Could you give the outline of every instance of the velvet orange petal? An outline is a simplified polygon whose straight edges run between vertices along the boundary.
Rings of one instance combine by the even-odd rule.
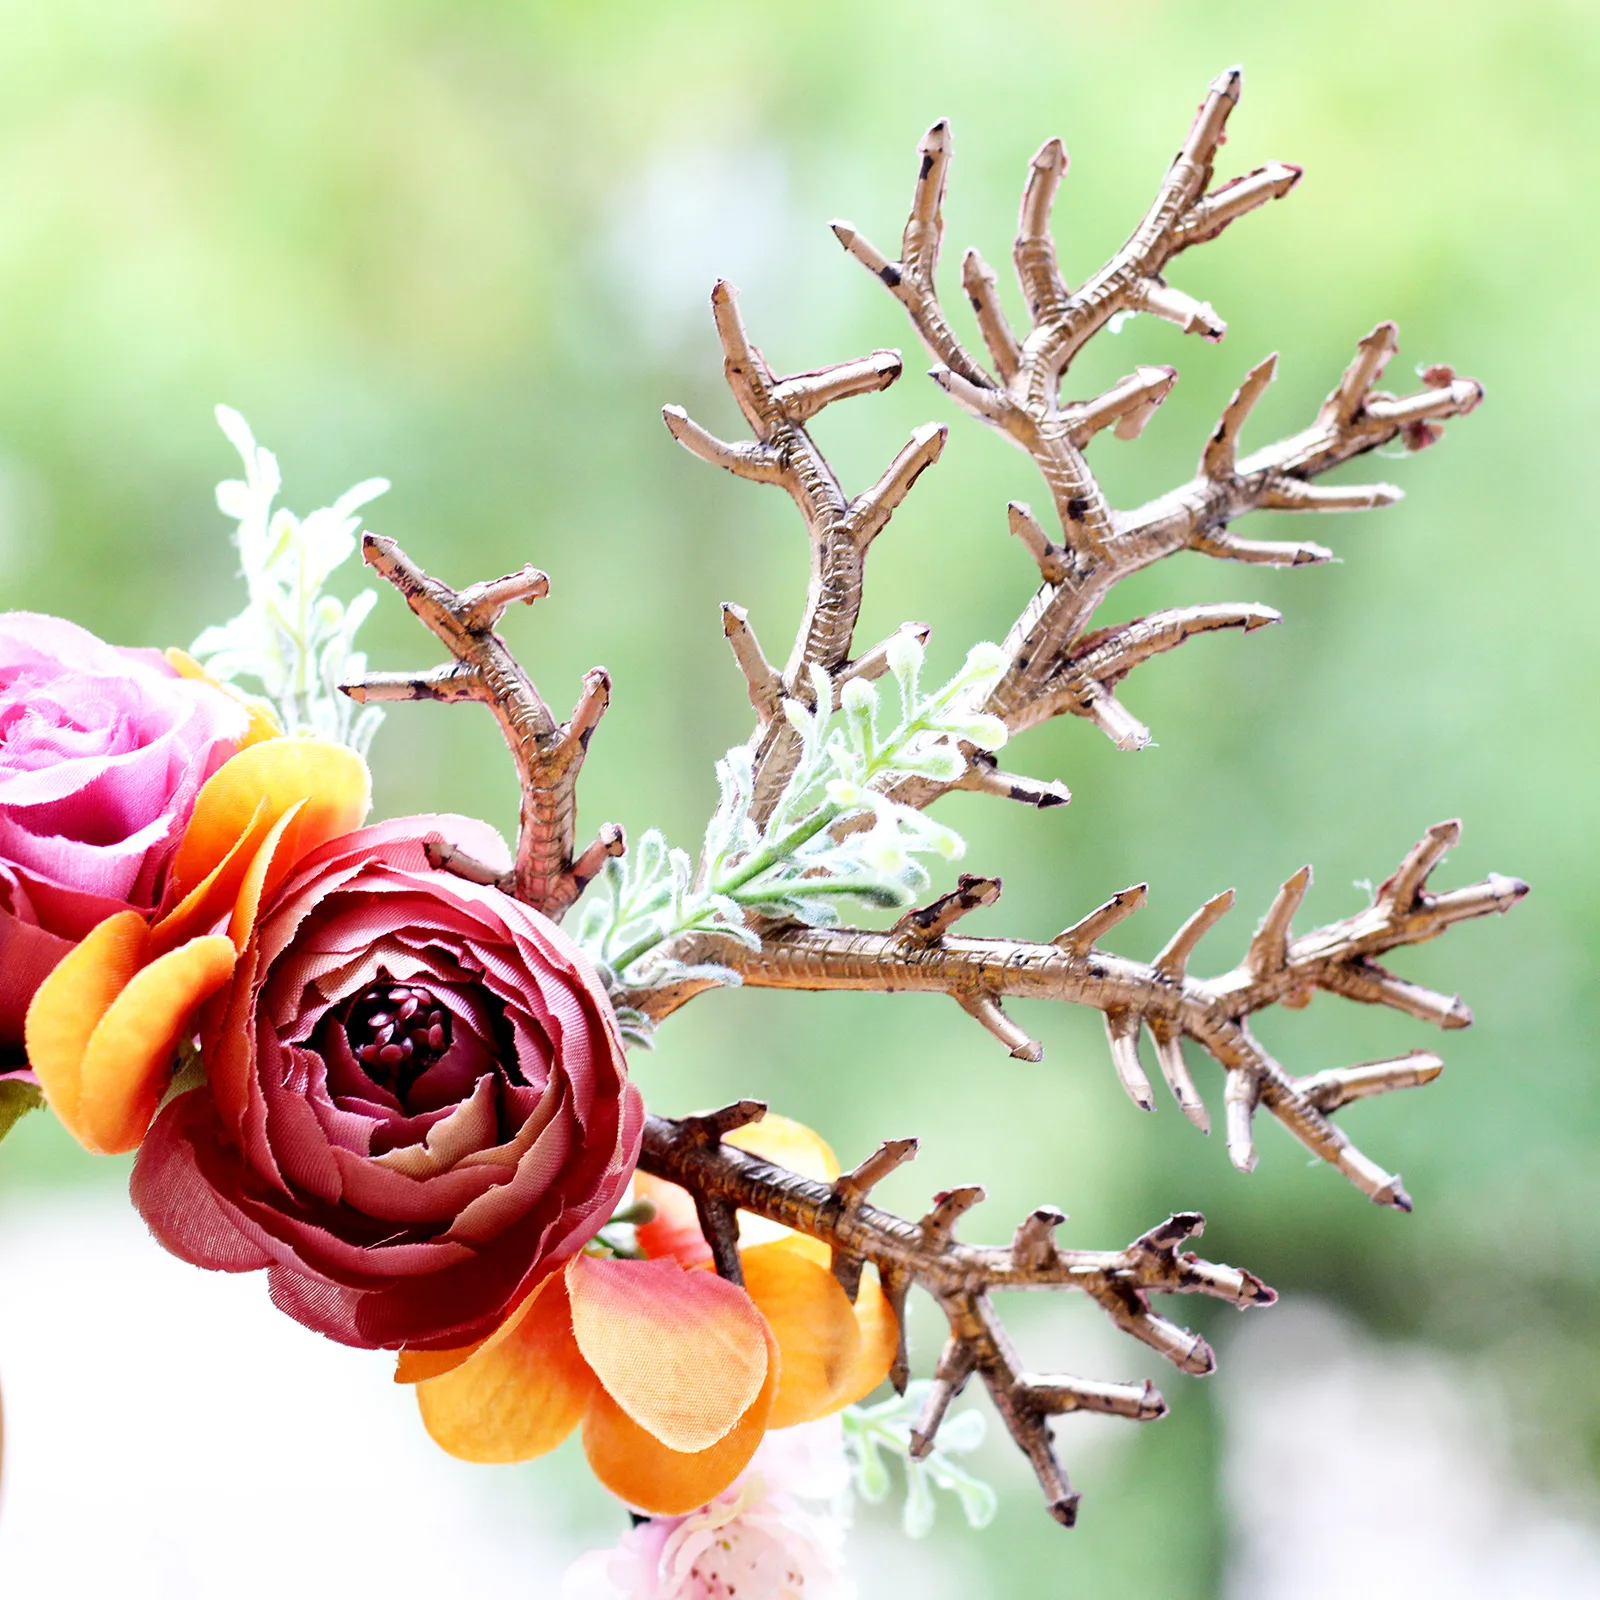
[[[854,1307],[832,1272],[780,1241],[744,1249],[740,1254],[748,1294],[767,1321],[781,1353],[781,1377],[767,1426],[777,1429],[812,1420],[836,1408],[859,1360],[862,1338]]]
[[[257,808],[264,800],[273,823],[298,802],[304,801],[279,859],[282,871],[264,885],[263,897],[269,895],[296,861],[323,842],[360,827],[370,805],[370,777],[363,759],[348,747],[317,738],[285,737],[250,745],[224,764],[203,786],[173,864],[173,881],[180,895],[186,894],[226,859],[242,835],[259,825]]]
[[[46,977],[32,999],[24,1022],[27,1057],[55,1114],[80,1142],[86,1142],[79,1115],[84,1055],[93,1032],[113,1002],[146,960],[150,933],[143,917],[132,910],[119,912],[99,923]]]
[[[674,1453],[702,1453],[734,1429],[766,1386],[771,1366],[767,1326],[746,1292],[706,1271],[686,1271],[671,1261],[601,1260],[579,1255],[567,1264],[566,1277],[577,1344],[607,1393],[633,1422]]]
[[[894,1312],[874,1272],[863,1272],[853,1311],[860,1333],[860,1341],[855,1361],[827,1411],[835,1411],[861,1400],[887,1378],[898,1348],[899,1325]]]
[[[80,1067],[79,1138],[91,1149],[105,1154],[135,1149],[150,1126],[169,1081],[176,1048],[196,1007],[230,979],[238,953],[224,936],[205,936],[189,941],[138,971],[112,1002],[87,1042]]]
[[[685,1189],[667,1180],[636,1171],[633,1181],[635,1197],[649,1201],[656,1209],[651,1221],[637,1225],[636,1234],[640,1248],[652,1259],[671,1258],[686,1267],[705,1265],[712,1260],[710,1248],[701,1229],[694,1200]]]
[[[160,955],[219,922],[236,902],[240,888],[274,823],[267,800],[260,798],[248,824],[224,857],[165,915],[151,928],[151,955]]]
[[[456,1458],[482,1463],[505,1463],[526,1460],[548,1452],[565,1439],[604,1393],[574,1339],[571,1309],[563,1274],[553,1273],[501,1329],[466,1361],[445,1374],[417,1383],[416,1393],[424,1425],[437,1443]]]
[[[780,1380],[781,1356],[772,1333],[760,1322],[767,1355],[765,1380],[751,1405],[728,1433],[706,1450],[688,1453],[671,1450],[654,1435],[635,1423],[603,1388],[599,1388],[584,1420],[582,1436],[586,1457],[600,1482],[631,1506],[659,1515],[680,1515],[698,1508],[725,1490],[748,1464],[765,1433]],[[707,1273],[691,1273],[684,1276],[710,1279]]]

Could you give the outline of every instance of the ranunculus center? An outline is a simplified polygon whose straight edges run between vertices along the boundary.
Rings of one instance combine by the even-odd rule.
[[[366,989],[350,1003],[343,1022],[351,1051],[373,1083],[392,1090],[403,1102],[416,1081],[443,1056],[451,1041],[451,1016],[427,987],[381,981]]]

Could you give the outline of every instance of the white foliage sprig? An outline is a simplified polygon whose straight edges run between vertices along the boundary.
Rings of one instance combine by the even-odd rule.
[[[850,678],[837,694],[829,675],[816,665],[809,671],[815,706],[787,699],[783,712],[801,740],[798,762],[769,818],[760,826],[751,815],[754,781],[752,747],[736,746],[717,764],[719,802],[707,826],[699,876],[686,852],[669,847],[659,831],[648,830],[628,857],[608,861],[601,882],[579,921],[578,938],[612,985],[653,988],[702,976],[730,983],[739,981],[725,967],[691,968],[663,956],[662,945],[684,933],[715,930],[757,949],[760,939],[746,924],[749,915],[827,926],[837,921],[839,899],[890,908],[909,905],[932,882],[920,856],[957,860],[966,848],[959,834],[885,792],[904,776],[954,783],[966,769],[961,743],[993,752],[1008,735],[1003,721],[978,709],[1005,667],[1003,653],[993,643],[974,646],[957,675],[930,694],[920,690],[925,651],[919,641],[903,632],[889,646],[889,668],[898,692],[898,716],[888,721],[877,682]],[[838,833],[835,824],[870,813],[872,826]]]
[[[920,1381],[909,1384],[905,1393],[871,1407],[850,1406],[841,1413],[847,1454],[851,1461],[855,1489],[868,1503],[881,1503],[890,1493],[891,1477],[885,1457],[899,1461],[906,1478],[906,1500],[901,1520],[906,1535],[919,1539],[931,1531],[936,1515],[935,1487],[956,1495],[969,1525],[979,1529],[991,1523],[998,1505],[995,1491],[951,1459],[954,1454],[968,1454],[980,1446],[986,1430],[985,1417],[970,1409],[947,1417],[938,1432],[934,1449],[920,1461],[910,1455],[911,1432],[932,1384]]]
[[[315,734],[366,751],[383,714],[378,706],[359,707],[339,690],[339,683],[363,677],[367,658],[355,646],[356,633],[376,602],[376,592],[366,589],[346,604],[324,590],[331,577],[357,550],[358,509],[390,488],[387,479],[368,479],[302,520],[274,502],[282,483],[274,453],[258,445],[246,420],[229,406],[216,407],[217,421],[244,461],[245,477],[218,483],[217,506],[239,524],[234,536],[249,597],[245,610],[225,624],[203,631],[192,650],[206,670],[224,683],[254,678],[287,734]]]

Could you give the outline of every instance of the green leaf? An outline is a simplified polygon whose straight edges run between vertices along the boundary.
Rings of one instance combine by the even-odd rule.
[[[36,1085],[19,1078],[0,1079],[0,1141],[24,1115],[43,1106],[44,1100],[42,1093]]]

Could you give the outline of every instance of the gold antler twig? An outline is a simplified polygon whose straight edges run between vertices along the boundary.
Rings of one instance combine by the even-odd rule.
[[[1178,1213],[1120,1251],[1069,1251],[1055,1244],[1054,1233],[1066,1216],[1052,1207],[1039,1208],[1021,1223],[1010,1246],[978,1247],[954,1239],[956,1222],[985,1195],[976,1185],[942,1193],[918,1223],[881,1210],[866,1198],[873,1185],[916,1153],[915,1140],[891,1141],[829,1186],[722,1143],[713,1130],[747,1123],[764,1108],[753,1101],[683,1121],[647,1116],[640,1167],[679,1185],[726,1216],[743,1209],[793,1228],[832,1246],[835,1273],[853,1299],[865,1264],[873,1264],[901,1326],[901,1343],[892,1378],[902,1392],[909,1374],[904,1341],[904,1305],[913,1284],[931,1294],[951,1329],[912,1442],[915,1455],[929,1452],[950,1401],[974,1373],[982,1377],[1010,1433],[1035,1469],[1052,1516],[1067,1526],[1074,1521],[1078,1499],[1055,1455],[1048,1419],[1070,1411],[1090,1411],[1142,1421],[1165,1415],[1166,1404],[1151,1383],[1109,1383],[1026,1371],[990,1299],[997,1289],[1077,1290],[1092,1298],[1119,1327],[1189,1374],[1208,1374],[1216,1363],[1207,1341],[1151,1311],[1150,1295],[1198,1293],[1246,1307],[1272,1304],[1275,1293],[1250,1273],[1204,1261],[1179,1247],[1204,1229],[1197,1213]]]
[[[602,666],[590,670],[570,721],[558,725],[533,683],[493,628],[513,602],[531,603],[548,593],[548,577],[534,567],[457,591],[424,573],[393,540],[367,533],[363,539],[363,559],[398,589],[416,615],[452,653],[453,663],[425,673],[370,673],[359,683],[341,686],[357,701],[477,700],[492,710],[515,762],[521,786],[520,825],[514,866],[508,875],[452,850],[437,863],[480,882],[493,882],[558,921],[608,857],[622,855],[626,843],[619,824],[605,824],[594,842],[575,859],[576,782],[592,735],[610,700],[610,677]]]
[[[952,935],[955,918],[997,897],[997,880],[964,879],[960,888],[881,933],[849,928],[780,927],[765,934],[757,951],[723,935],[704,935],[674,951],[683,962],[725,964],[755,987],[946,992],[1021,1060],[1040,1061],[1043,1048],[1002,1009],[1006,997],[1047,999],[1091,1006],[1103,1012],[1114,1065],[1126,1092],[1142,1110],[1155,1108],[1139,1049],[1141,1031],[1149,1030],[1162,1074],[1186,1115],[1206,1132],[1210,1123],[1183,1057],[1182,1038],[1194,1040],[1225,1070],[1228,1154],[1241,1171],[1255,1166],[1252,1117],[1262,1105],[1305,1145],[1376,1201],[1409,1210],[1411,1202],[1399,1179],[1364,1156],[1329,1117],[1351,1099],[1431,1082],[1442,1068],[1435,1057],[1422,1054],[1298,1078],[1289,1075],[1250,1033],[1248,1017],[1274,1004],[1303,1005],[1317,989],[1398,1010],[1448,1029],[1467,1026],[1472,1015],[1457,997],[1437,994],[1389,973],[1376,959],[1388,951],[1433,939],[1457,921],[1507,910],[1527,892],[1527,884],[1496,874],[1479,884],[1439,894],[1426,891],[1427,876],[1461,834],[1458,822],[1433,826],[1362,913],[1290,940],[1290,922],[1311,880],[1309,866],[1287,880],[1237,968],[1209,981],[1187,975],[1193,945],[1234,903],[1231,890],[1207,903],[1148,965],[1103,952],[1097,942],[1146,903],[1144,884],[1124,891],[1046,943]],[[639,990],[621,998],[659,1020],[691,996],[675,990]]]
[[[849,499],[803,425],[833,401],[884,389],[902,374],[899,352],[881,349],[866,358],[779,379],[747,337],[732,285],[719,280],[711,296],[728,385],[757,439],[732,445],[709,434],[676,405],[664,407],[663,417],[674,438],[693,454],[740,477],[785,488],[802,514],[811,543],[811,574],[804,615],[790,656],[781,674],[769,664],[741,607],[724,605],[724,626],[757,714],[753,817],[765,820],[794,767],[799,741],[779,712],[783,698],[795,698],[809,706],[814,696],[808,668],[819,665],[840,685],[852,677],[876,678],[887,669],[882,644],[852,663],[849,654],[862,600],[864,565],[868,550],[923,470],[939,458],[949,430],[935,423],[918,429],[873,486]],[[927,629],[908,625],[925,638]]]
[[[925,135],[900,260],[892,263],[850,223],[833,224],[843,246],[894,293],[937,363],[931,375],[966,411],[1003,432],[1033,458],[1051,495],[1061,538],[1054,541],[1024,503],[1010,506],[1010,527],[1034,556],[1045,582],[1004,641],[1009,664],[987,707],[1015,732],[1064,712],[1089,718],[1123,749],[1148,744],[1150,732],[1115,698],[1114,686],[1131,668],[1201,632],[1223,627],[1251,629],[1280,618],[1259,605],[1193,607],[1160,613],[1119,629],[1085,635],[1087,621],[1115,583],[1132,572],[1180,549],[1277,566],[1327,560],[1330,552],[1315,544],[1269,544],[1233,538],[1227,524],[1252,509],[1345,511],[1389,504],[1401,496],[1393,486],[1324,489],[1309,482],[1334,466],[1399,437],[1412,449],[1437,439],[1445,418],[1472,410],[1482,389],[1444,368],[1429,369],[1423,393],[1398,401],[1372,387],[1396,347],[1394,326],[1386,322],[1362,343],[1357,357],[1311,428],[1238,462],[1238,431],[1274,373],[1275,356],[1250,372],[1205,448],[1197,479],[1129,514],[1113,512],[1082,453],[1093,435],[1111,425],[1122,439],[1135,438],[1177,378],[1171,367],[1143,367],[1094,400],[1061,404],[1059,386],[1075,354],[1115,316],[1146,311],[1218,341],[1227,329],[1211,307],[1166,284],[1161,272],[1179,252],[1217,236],[1230,222],[1293,189],[1301,169],[1276,162],[1206,193],[1227,119],[1239,99],[1242,75],[1236,68],[1215,80],[1149,211],[1123,248],[1078,290],[1069,292],[1060,276],[1048,221],[1068,161],[1060,139],[1048,140],[1033,160],[1022,201],[1013,261],[1031,314],[1031,330],[1018,340],[998,303],[993,270],[969,250],[961,274],[994,367],[990,372],[959,344],[941,309],[934,277],[943,233],[942,206],[952,149],[949,125],[940,121]],[[922,780],[900,786],[895,798],[923,805],[941,790]],[[961,786],[996,790],[980,757]]]

